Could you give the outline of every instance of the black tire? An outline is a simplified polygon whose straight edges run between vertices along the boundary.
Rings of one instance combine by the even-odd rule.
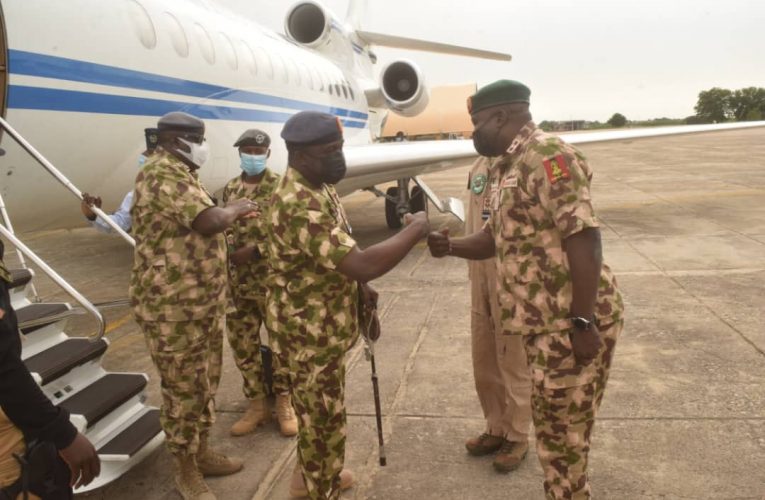
[[[399,216],[397,209],[397,204],[386,197],[385,202],[385,213],[387,225],[391,229],[397,229],[401,228],[403,224],[402,220]],[[393,186],[386,189],[386,194],[387,196],[397,200],[399,196],[399,191],[398,187]]]
[[[410,199],[410,205],[412,213],[416,213],[422,211],[428,212],[428,201],[427,197],[422,189],[417,185],[412,187]]]

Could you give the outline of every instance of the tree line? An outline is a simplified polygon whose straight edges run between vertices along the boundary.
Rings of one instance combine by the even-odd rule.
[[[549,131],[612,128],[620,128],[626,126],[640,127],[691,124],[720,123],[734,121],[755,121],[765,119],[765,88],[757,87],[750,87],[734,90],[716,87],[700,92],[694,109],[697,114],[682,118],[669,118],[665,117],[639,121],[632,121],[620,113],[614,113],[606,122],[577,120],[559,121],[544,121],[540,123],[540,127]]]

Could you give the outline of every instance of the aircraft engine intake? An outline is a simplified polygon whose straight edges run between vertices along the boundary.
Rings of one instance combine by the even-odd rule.
[[[295,5],[288,13],[285,19],[285,32],[289,38],[298,43],[308,47],[317,48],[323,45],[328,41],[332,27],[332,14],[328,12],[318,3],[307,1]]]
[[[423,111],[429,102],[429,94],[419,67],[409,60],[398,60],[390,63],[382,70],[380,87],[388,108],[400,115],[409,117],[415,116]]]

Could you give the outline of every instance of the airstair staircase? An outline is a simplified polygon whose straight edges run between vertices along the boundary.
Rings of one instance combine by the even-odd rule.
[[[109,347],[109,342],[104,336],[105,326],[100,312],[86,299],[26,246],[14,233],[1,197],[0,199],[3,223],[0,227],[0,235],[6,242],[6,263],[13,247],[17,249],[21,269],[12,269],[11,302],[17,314],[22,342],[22,359],[43,391],[53,403],[67,409],[72,423],[93,443],[101,459],[101,475],[90,484],[74,492],[81,493],[99,488],[118,478],[140,462],[162,444],[164,437],[159,424],[159,409],[145,405],[148,376],[142,373],[107,372],[102,366],[102,360]],[[38,302],[33,285],[34,272],[26,267],[25,256],[79,303],[81,307],[61,302]],[[67,335],[71,316],[89,311],[99,323],[99,332],[91,338]],[[27,143],[14,136],[15,131],[0,117],[0,125],[46,168],[53,167]],[[110,223],[110,218],[101,212],[100,216]]]

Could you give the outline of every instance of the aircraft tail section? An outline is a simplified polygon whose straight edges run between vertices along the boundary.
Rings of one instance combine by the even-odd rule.
[[[346,24],[350,26],[353,30],[358,31],[361,25],[361,20],[367,11],[368,0],[350,0],[346,16]]]

